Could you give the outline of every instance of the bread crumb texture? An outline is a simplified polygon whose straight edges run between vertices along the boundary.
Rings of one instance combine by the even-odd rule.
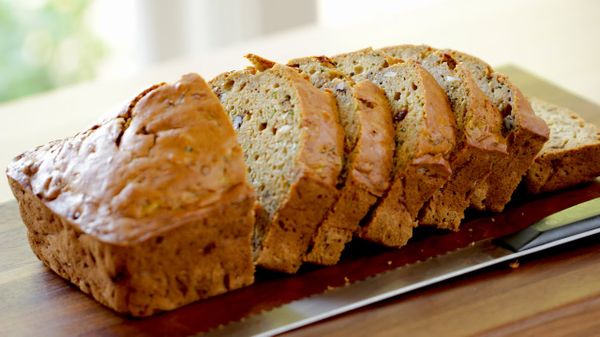
[[[315,87],[294,68],[274,63],[254,55],[247,55],[256,67],[219,75],[209,83],[222,102],[236,130],[239,141],[243,149],[251,183],[256,188],[259,204],[257,215],[257,224],[253,240],[256,263],[264,268],[291,273],[296,272],[302,263],[303,257],[309,248],[310,241],[328,209],[332,206],[339,193],[336,187],[342,167],[343,149],[343,131],[338,122],[338,115],[335,100],[331,94]]]
[[[592,180],[600,175],[600,132],[596,126],[586,122],[572,110],[549,103],[536,98],[531,98],[531,104],[534,110],[548,125],[550,129],[550,138],[527,172],[524,178],[524,185],[529,193],[538,193],[556,190]]]

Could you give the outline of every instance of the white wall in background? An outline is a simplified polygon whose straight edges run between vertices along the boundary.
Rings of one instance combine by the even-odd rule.
[[[337,27],[355,24],[362,22],[385,21],[395,20],[402,21],[402,13],[419,8],[424,8],[436,5],[436,3],[447,2],[451,0],[353,0],[317,0],[318,24],[328,27]]]
[[[88,19],[92,29],[104,42],[108,49],[108,56],[101,66],[97,73],[99,78],[116,78],[128,76],[141,70],[144,65],[142,59],[144,53],[140,37],[144,34],[141,31],[141,20],[139,8],[139,1],[135,0],[127,0],[123,1],[113,0],[94,0],[88,13]]]
[[[93,27],[109,46],[111,53],[98,75],[107,78],[125,76],[141,71],[148,65],[186,55],[198,55],[211,50],[253,38],[317,22],[317,0],[134,0],[95,0],[90,12],[90,19]]]

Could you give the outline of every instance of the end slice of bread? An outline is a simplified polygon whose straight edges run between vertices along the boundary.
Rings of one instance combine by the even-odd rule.
[[[529,103],[518,88],[505,76],[494,71],[488,64],[477,58],[464,53],[452,50],[444,50],[466,67],[479,87],[501,113],[503,117],[503,134],[508,141],[507,149],[510,160],[502,160],[495,163],[487,180],[487,184],[482,184],[471,194],[471,205],[478,209],[498,212],[502,211],[525,174],[549,137],[549,130],[544,121],[535,114]]]
[[[550,139],[544,146],[529,169],[524,179],[524,185],[529,193],[538,193],[556,190],[593,180],[600,175],[600,132],[597,126],[586,122],[572,110],[552,104],[536,98],[531,98],[530,102],[537,116],[543,119],[550,128]]]
[[[251,239],[254,221],[254,192],[247,181],[242,152],[228,118],[217,98],[201,77],[195,74],[188,74],[176,83],[153,86],[136,97],[119,113],[72,137],[45,145],[17,157],[7,170],[10,184],[19,205],[32,250],[47,267],[72,283],[101,303],[118,312],[135,316],[147,316],[163,310],[171,310],[200,299],[216,295],[251,284],[254,279]]]
[[[443,188],[435,192],[420,211],[419,224],[424,225],[435,225],[441,228],[458,230],[461,221],[464,217],[464,212],[470,205],[470,197],[476,187],[485,184],[493,164],[498,161],[507,159],[506,142],[502,134],[502,118],[499,112],[479,88],[466,68],[448,54],[424,45],[399,45],[382,49],[386,54],[400,59],[417,61],[432,75],[447,94],[453,111],[457,126],[457,143],[450,157],[450,164],[452,171],[452,176]]]
[[[338,262],[346,243],[350,241],[358,227],[360,220],[366,215],[370,208],[388,188],[392,165],[394,146],[392,119],[389,104],[382,90],[369,81],[362,81],[357,84],[336,69],[333,61],[324,56],[293,59],[287,63],[303,72],[317,88],[332,92],[336,99],[341,123],[345,131],[344,152],[344,165],[338,186],[340,190],[340,197],[329,211],[312,239],[310,247],[304,261],[324,265],[332,265]]]
[[[319,224],[339,195],[336,186],[342,166],[343,134],[338,121],[336,105],[333,96],[316,88],[293,68],[271,62],[254,55],[248,55],[255,67],[223,74],[209,82],[225,107],[237,132],[238,139],[243,149],[250,179],[258,194],[257,221],[254,238],[256,263],[265,268],[290,273],[296,272],[302,263],[302,259]]]
[[[370,48],[337,56],[333,58],[338,68],[356,80],[368,79],[383,89],[392,109],[396,147],[394,157],[393,177],[390,189],[386,193],[376,204],[361,224],[361,229],[358,235],[362,238],[388,246],[397,247],[403,246],[412,235],[412,230],[417,224],[416,219],[419,211],[432,194],[446,183],[451,174],[448,158],[455,144],[455,123],[446,94],[427,71],[414,61],[402,62]]]

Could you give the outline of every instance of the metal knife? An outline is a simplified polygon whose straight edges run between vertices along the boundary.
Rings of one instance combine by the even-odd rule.
[[[208,332],[205,336],[270,336],[282,333],[337,315],[383,300],[500,263],[508,261],[563,244],[600,233],[600,197],[599,197],[553,214],[517,233],[500,239],[488,239],[476,242],[469,246],[420,262],[400,267],[343,287],[337,288],[283,305],[272,310],[255,315]]]

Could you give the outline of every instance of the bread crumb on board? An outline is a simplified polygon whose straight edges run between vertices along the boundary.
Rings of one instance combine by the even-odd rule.
[[[510,263],[509,262],[509,266],[511,269],[515,269],[519,268],[520,264],[518,260],[516,260],[514,261]]]

